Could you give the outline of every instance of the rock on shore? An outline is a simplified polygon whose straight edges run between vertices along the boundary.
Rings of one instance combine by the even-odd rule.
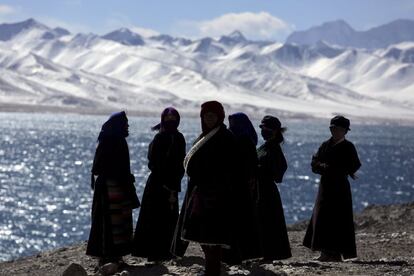
[[[319,253],[308,250],[301,245],[307,223],[300,223],[289,226],[289,235],[291,243],[293,257],[287,260],[270,263],[253,262],[231,267],[223,265],[223,275],[351,275],[414,275],[414,203],[384,206],[369,206],[361,213],[355,216],[358,259],[339,263],[323,263],[313,260]],[[37,255],[8,262],[0,263],[0,275],[27,275],[36,276],[51,275],[55,276],[60,275],[72,264],[70,272],[65,275],[89,275],[95,275],[94,269],[97,261],[85,255],[86,242],[80,244],[41,253]],[[118,275],[140,276],[153,275],[197,275],[203,271],[204,261],[200,247],[192,244],[184,258],[180,260],[176,260],[150,265],[143,259],[128,256],[124,260],[128,265],[118,268]]]

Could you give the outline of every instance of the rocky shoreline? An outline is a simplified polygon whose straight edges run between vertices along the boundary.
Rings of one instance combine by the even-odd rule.
[[[299,223],[289,226],[289,236],[291,243],[293,257],[287,260],[270,263],[251,262],[238,266],[223,266],[223,275],[262,275],[266,276],[277,275],[408,275],[414,275],[414,202],[410,203],[385,206],[369,206],[359,214],[355,214],[356,234],[358,254],[357,259],[339,263],[323,263],[313,260],[319,253],[308,250],[301,245],[306,226],[306,222]],[[67,269],[70,264],[78,264],[83,267],[88,275],[95,275],[94,269],[97,261],[85,255],[85,241],[83,243],[46,252],[33,256],[6,262],[0,263],[0,275],[51,275],[55,276],[60,275]],[[149,264],[143,259],[127,256],[124,261],[129,265],[121,267],[116,275],[197,275],[203,271],[204,261],[202,252],[197,245],[192,245],[183,259],[155,264]],[[66,275],[83,275],[72,273]]]

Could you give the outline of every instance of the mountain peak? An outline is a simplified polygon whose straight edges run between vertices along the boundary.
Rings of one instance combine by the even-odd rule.
[[[346,45],[351,42],[352,38],[358,34],[346,21],[340,19],[338,20],[332,21],[324,23],[318,26],[312,27],[306,30],[293,32],[286,40],[287,43],[293,43],[305,45],[313,45],[317,43],[322,40],[330,44],[342,45]]]
[[[0,41],[6,41],[11,39],[17,35],[18,34],[25,30],[32,29],[36,28],[41,29],[46,31],[50,30],[48,27],[40,23],[34,19],[30,18],[26,20],[21,22],[13,23],[6,23],[0,24]]]
[[[208,54],[220,54],[224,53],[224,50],[216,44],[214,40],[212,38],[208,37],[204,38],[203,38],[195,43],[196,46],[193,52],[197,53]]]
[[[286,40],[287,43],[295,43],[305,45],[313,45],[322,40],[332,45],[338,45],[344,47],[351,47],[371,49],[386,48],[391,45],[407,41],[414,41],[414,20],[399,19],[389,23],[378,26],[365,31],[355,31],[345,20],[338,20],[324,23],[321,25],[302,31],[293,32]]]
[[[121,28],[115,31],[115,32],[124,33],[132,34],[133,32],[129,29],[124,27],[122,28]]]
[[[330,26],[338,28],[344,28],[353,29],[346,21],[342,19],[338,19],[338,20],[331,21],[323,23],[320,27],[330,27]]]
[[[18,27],[22,29],[22,30],[25,29],[38,28],[46,30],[50,30],[50,28],[34,19],[35,18],[30,18],[24,21],[12,24],[10,24]]]
[[[307,31],[319,32],[323,32],[332,36],[336,34],[338,37],[339,35],[348,36],[353,34],[356,32],[345,20],[341,19],[337,20],[323,23],[322,25],[311,28]]]
[[[145,45],[143,38],[138,34],[131,31],[130,29],[126,28],[120,28],[101,37],[108,40],[110,40],[129,46]]]
[[[248,41],[247,40],[241,32],[237,30],[236,30],[229,34],[230,35],[221,36],[219,40],[220,43],[230,46],[233,46],[240,43],[244,43]]]
[[[33,18],[29,18],[29,19],[22,21],[14,23],[5,23],[0,25],[17,26],[19,26],[21,28],[29,28],[41,26],[45,26],[34,19]]]
[[[237,39],[246,40],[244,36],[240,31],[236,30],[234,31],[228,35],[226,36],[234,39]]]

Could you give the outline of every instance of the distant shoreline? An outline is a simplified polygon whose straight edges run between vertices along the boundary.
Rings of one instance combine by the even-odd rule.
[[[0,103],[0,113],[25,113],[48,114],[62,114],[107,116],[117,111],[126,110],[129,116],[138,117],[159,117],[164,107],[160,107],[159,110],[129,110],[128,108],[122,109],[115,108],[113,109],[102,108],[96,109],[91,108],[46,106],[38,106]],[[252,119],[261,119],[264,115],[271,114],[277,116],[282,119],[305,120],[327,120],[334,116],[333,114],[329,114],[318,116],[302,113],[298,113],[269,109],[261,109],[257,107],[249,106],[237,108],[225,105],[226,115],[236,112],[245,112]],[[405,119],[373,117],[364,117],[345,114],[341,114],[350,118],[353,124],[384,125],[389,125],[396,124],[402,126],[414,126],[414,118],[410,119],[404,118]],[[194,110],[183,108],[177,108],[179,111],[182,117],[199,118],[199,112]]]

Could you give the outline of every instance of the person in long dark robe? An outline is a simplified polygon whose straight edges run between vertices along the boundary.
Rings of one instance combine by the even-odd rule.
[[[231,195],[233,212],[232,221],[232,243],[230,249],[223,249],[223,261],[231,265],[238,264],[245,260],[257,259],[261,257],[259,243],[259,235],[257,225],[258,223],[256,215],[257,181],[257,171],[258,161],[256,147],[258,141],[258,137],[253,125],[247,115],[243,113],[236,113],[229,116],[229,130],[235,135],[235,144],[237,149],[236,164],[237,169],[236,180],[232,188]]]
[[[342,261],[342,257],[346,259],[357,257],[355,238],[351,191],[348,176],[355,178],[355,174],[361,165],[355,146],[349,141],[345,139],[345,135],[350,129],[350,121],[342,116],[337,116],[331,119],[330,129],[332,136],[330,139],[322,143],[317,152],[313,157],[311,164],[313,172],[321,175],[319,188],[311,219],[303,242],[304,246],[316,251],[322,251],[318,260],[323,261]]]
[[[91,179],[91,186],[94,192],[92,207],[92,218],[90,234],[87,246],[86,254],[92,256],[99,258],[99,265],[103,265],[106,263],[120,261],[123,256],[131,253],[131,248],[133,231],[132,216],[132,209],[140,207],[134,184],[135,178],[131,173],[130,166],[129,149],[125,138],[129,135],[128,130],[128,120],[125,112],[120,112],[112,115],[107,122],[104,123],[98,138],[98,144],[93,163]]]
[[[259,166],[258,167],[258,213],[260,237],[260,242],[263,259],[266,261],[284,259],[291,257],[291,251],[286,226],[283,208],[279,192],[275,183],[281,183],[283,179],[284,174],[287,169],[287,163],[280,145],[284,140],[283,133],[287,128],[282,127],[278,118],[271,116],[265,116],[262,120],[260,125],[262,137],[266,142],[257,149]]]
[[[135,231],[133,254],[135,256],[148,258],[148,261],[161,261],[171,259],[170,248],[178,217],[178,194],[181,190],[181,180],[184,174],[183,162],[186,152],[186,146],[184,136],[177,130],[180,120],[180,116],[176,109],[170,107],[165,109],[162,113],[161,118],[161,123],[152,128],[158,131],[149,146],[148,155],[148,166],[151,172],[147,181],[142,200],[141,208]]]
[[[224,108],[219,102],[211,101],[202,104],[200,113],[202,128],[202,133],[186,156],[184,162],[184,166],[189,179],[186,193],[176,230],[174,241],[172,245],[172,252],[177,256],[183,256],[190,241],[200,244],[205,255],[205,275],[220,275],[221,249],[231,247],[231,220],[230,195],[234,174],[235,141],[233,135],[224,124]]]

